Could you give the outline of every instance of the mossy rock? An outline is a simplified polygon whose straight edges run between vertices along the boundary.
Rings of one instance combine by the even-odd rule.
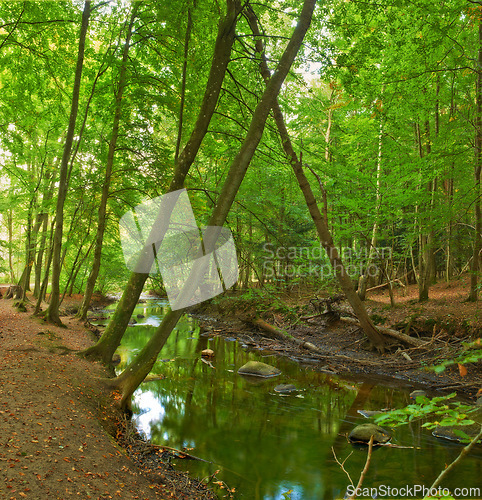
[[[382,444],[388,442],[392,437],[390,433],[381,427],[377,425],[371,423],[367,423],[356,426],[350,433],[348,437],[351,442],[357,442],[368,443],[372,435],[374,437],[373,442],[375,444]]]
[[[238,370],[238,374],[245,375],[261,377],[266,378],[277,376],[282,372],[278,369],[265,363],[256,361],[249,361]]]

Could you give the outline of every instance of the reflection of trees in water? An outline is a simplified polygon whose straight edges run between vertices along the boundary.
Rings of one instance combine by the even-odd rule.
[[[322,492],[321,460],[328,452],[340,418],[345,412],[353,397],[350,391],[333,381],[326,375],[315,372],[301,371],[300,383],[311,388],[303,393],[304,399],[275,395],[273,389],[280,379],[263,380],[253,384],[232,372],[254,356],[234,342],[226,342],[221,339],[208,340],[203,336],[186,344],[179,336],[176,352],[183,356],[182,341],[195,355],[194,360],[180,359],[162,364],[165,380],[149,384],[166,411],[163,420],[152,425],[152,441],[177,447],[195,446],[194,454],[236,471],[225,478],[230,486],[250,490],[249,496],[253,498],[273,497],[280,494],[280,480],[290,484],[302,484],[306,498],[318,498]],[[200,352],[208,346],[214,350],[215,356],[211,361],[216,368],[211,368],[200,360]],[[214,472],[209,464],[189,464],[190,471],[194,466],[200,477]],[[169,436],[169,442],[165,443],[165,435]]]
[[[162,380],[144,385],[165,409],[162,421],[152,421],[152,442],[178,447],[194,447],[193,454],[216,463],[178,461],[201,478],[210,475],[217,469],[225,471],[219,476],[246,497],[255,499],[278,498],[291,487],[302,498],[330,499],[344,495],[348,480],[333,459],[331,445],[342,461],[353,449],[340,434],[348,433],[360,420],[359,409],[378,410],[382,408],[400,408],[408,403],[408,396],[400,391],[375,385],[374,381],[363,382],[344,380],[300,367],[280,358],[276,362],[283,372],[282,376],[253,384],[235,373],[249,359],[259,359],[269,363],[274,361],[246,351],[238,344],[211,335],[212,339],[199,333],[191,319],[183,318],[176,332],[168,340],[153,371],[164,376]],[[446,462],[450,463],[461,448],[451,444],[443,446],[421,428],[421,422],[395,430],[395,441],[406,446],[419,446],[423,449],[378,449],[374,453],[366,484],[387,484],[393,487],[414,482],[430,483]],[[476,460],[465,460],[450,479],[456,482],[458,477],[464,477],[465,484],[475,484],[482,473],[481,451]],[[122,347],[132,352],[139,350],[149,339],[155,328],[139,326],[130,328]],[[303,400],[294,396],[283,397],[273,393],[274,386],[287,381],[306,389]],[[366,450],[356,450],[346,463],[353,480],[357,480],[366,458]],[[200,352],[208,347],[214,350],[216,356],[209,358],[215,369],[202,362]],[[147,307],[134,313],[160,316],[160,312]]]

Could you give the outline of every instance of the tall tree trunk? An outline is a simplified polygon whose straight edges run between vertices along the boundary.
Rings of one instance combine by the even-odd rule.
[[[46,243],[47,238],[48,222],[49,217],[48,210],[48,205],[52,199],[55,188],[55,174],[51,175],[46,175],[46,184],[43,192],[43,196],[40,211],[38,215],[40,224],[39,228],[40,231],[40,225],[42,226],[40,237],[39,247],[35,262],[35,283],[33,295],[37,299],[40,292],[41,282],[42,266]]]
[[[381,206],[381,195],[380,191],[381,181],[382,146],[383,126],[382,117],[380,117],[380,122],[378,142],[377,171],[376,169],[376,189],[375,212],[375,219],[373,225],[369,251],[365,272],[361,277],[359,281],[359,285],[357,293],[362,301],[365,300],[368,281],[369,273],[374,258],[377,252],[376,249],[377,242],[378,222]]]
[[[51,323],[62,325],[59,315],[60,295],[61,249],[62,245],[64,205],[68,189],[68,184],[67,180],[69,161],[70,155],[72,148],[79,103],[80,89],[85,47],[85,43],[91,9],[90,8],[91,0],[85,0],[80,33],[77,60],[69,121],[60,168],[60,172],[58,193],[55,220],[55,230],[53,244],[52,266],[51,297],[49,306],[45,313],[45,319]]]
[[[227,11],[225,17],[220,21],[209,75],[203,99],[195,126],[188,141],[176,161],[173,178],[169,187],[169,193],[183,188],[186,177],[200,147],[207,130],[216,106],[228,64],[230,60],[231,50],[234,41],[236,21],[241,8],[239,0],[227,0]],[[148,276],[147,274],[132,272],[115,311],[103,335],[95,345],[84,351],[82,355],[109,363],[123,336]],[[148,256],[153,252],[149,247]]]
[[[324,137],[325,139],[325,160],[327,167],[331,161],[331,153],[330,149],[331,137],[332,124],[333,112],[333,105],[335,100],[336,92],[336,84],[337,83],[333,82],[329,84],[332,86],[332,91],[330,96],[329,105],[327,116],[327,126]],[[318,181],[321,189],[323,206],[323,217],[326,225],[328,228],[328,200],[326,187],[318,176]]]
[[[48,222],[48,213],[45,212],[40,214],[42,219],[42,227],[40,241],[35,264],[35,282],[33,294],[34,298],[38,298],[40,292],[41,280],[41,274],[42,270],[43,258],[45,250],[47,236]]]
[[[38,315],[41,311],[42,300],[43,301],[45,297],[49,279],[50,269],[51,264],[53,255],[53,237],[55,229],[55,218],[51,225],[49,241],[49,248],[47,260],[45,268],[44,277],[40,289],[35,308],[34,315]]]
[[[129,49],[131,40],[133,27],[134,23],[140,3],[134,2],[125,40],[115,102],[115,110],[113,122],[111,138],[109,142],[108,153],[102,190],[101,200],[98,212],[97,233],[96,233],[94,254],[92,268],[88,278],[83,300],[79,309],[77,316],[80,320],[85,320],[100,269],[103,241],[106,224],[107,203],[109,192],[117,141],[119,133],[119,127],[121,116],[123,94],[126,82],[126,75]]]
[[[474,206],[475,230],[472,263],[471,268],[470,291],[468,301],[477,301],[478,297],[478,283],[479,263],[482,239],[481,240],[482,223],[480,193],[480,187],[482,163],[482,21],[479,22],[478,45],[478,59],[476,83],[476,106],[475,129],[475,146],[474,191],[475,199]]]
[[[276,99],[282,84],[301,45],[305,34],[311,22],[312,15],[316,0],[305,0],[299,21],[289,42],[282,56],[276,71],[268,83],[264,92],[255,109],[247,134],[239,151],[232,163],[215,207],[207,225],[220,227],[223,225],[244,177],[250,162],[261,139],[265,124],[272,106]],[[107,382],[111,385],[122,392],[121,406],[125,407],[134,391],[144,379],[153,367],[159,353],[184,310],[180,309],[167,312],[162,322],[147,344],[119,376]],[[190,276],[182,290],[181,296],[192,287],[196,287],[199,273],[195,272],[194,280]],[[207,251],[211,250],[211,246],[216,242],[211,240],[205,242]]]
[[[419,296],[419,302],[423,302],[429,300],[429,292],[431,272],[431,265],[433,262],[432,256],[433,250],[433,233],[426,228],[427,222],[422,219],[420,208],[417,204],[416,210],[419,215],[419,270],[418,274]],[[422,141],[422,133],[418,124],[416,126],[416,139],[418,146],[420,159],[425,157]],[[428,155],[430,152],[430,146],[429,123],[425,122],[426,150]],[[433,184],[431,180],[427,185],[427,190],[431,193]],[[423,175],[421,171],[420,176],[422,189],[423,183]]]
[[[79,247],[78,251],[71,269],[70,275],[68,277],[66,285],[65,283],[64,291],[61,298],[60,303],[62,303],[68,291],[68,295],[71,296],[72,292],[75,282],[77,276],[85,261],[88,257],[91,251],[94,246],[95,240],[91,242],[91,243],[84,254],[82,256],[83,242]],[[84,243],[87,238],[88,234],[84,240]]]
[[[340,285],[355,313],[366,335],[370,341],[379,351],[383,351],[386,344],[384,338],[376,329],[370,319],[363,304],[353,286],[352,281],[345,269],[325,220],[320,211],[310,185],[304,173],[302,166],[292,145],[277,98],[274,98],[272,106],[274,118],[279,132],[284,150],[290,161],[299,185],[314,223],[321,243],[327,253],[336,277]],[[272,78],[266,60],[255,13],[249,8],[247,14],[251,29],[257,38],[256,49],[261,55],[260,67],[262,75],[269,88]]]
[[[13,211],[11,208],[7,210],[7,221],[8,241],[9,245],[8,246],[8,257],[9,261],[10,279],[12,284],[16,283],[16,280],[13,262]]]
[[[179,156],[182,138],[183,127],[184,107],[186,89],[187,75],[187,67],[189,47],[191,33],[192,27],[192,21],[191,8],[189,5],[187,15],[187,24],[185,36],[184,51],[183,65],[181,86],[180,105],[179,111],[178,130],[175,153],[175,160],[176,162]]]

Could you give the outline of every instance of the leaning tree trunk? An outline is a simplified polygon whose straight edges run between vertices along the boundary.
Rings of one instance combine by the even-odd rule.
[[[240,10],[239,0],[227,0],[227,13],[219,24],[212,62],[204,96],[193,132],[175,163],[174,175],[169,187],[169,192],[175,191],[182,188],[186,177],[206,134],[218,100],[227,67],[230,60],[231,50],[234,41],[236,20]],[[101,360],[105,363],[109,363],[123,336],[148,276],[147,274],[132,272],[112,318],[102,336],[96,344],[81,354],[90,358]],[[153,253],[150,248],[140,254],[149,256]]]
[[[126,74],[128,59],[128,55],[134,23],[140,3],[134,2],[133,9],[127,31],[120,70],[119,79],[115,101],[115,111],[113,120],[112,133],[109,143],[107,160],[102,191],[101,200],[98,212],[98,219],[94,253],[92,268],[88,278],[83,300],[76,316],[81,320],[85,320],[100,269],[103,241],[106,224],[107,203],[109,192],[117,141],[119,133],[119,127],[121,115],[123,94],[126,82]]]
[[[51,323],[62,325],[59,315],[60,295],[61,249],[62,245],[63,225],[63,215],[64,205],[68,189],[68,183],[67,178],[70,155],[72,148],[79,103],[80,89],[85,47],[86,36],[89,22],[91,0],[86,0],[84,6],[79,42],[77,61],[69,121],[60,168],[60,172],[58,193],[55,220],[55,230],[53,244],[51,294],[50,303],[48,308],[45,312],[45,319]]]
[[[384,337],[378,332],[371,321],[363,304],[353,286],[352,281],[345,269],[324,218],[320,211],[310,185],[303,171],[302,165],[295,152],[290,139],[278,101],[274,99],[272,107],[274,116],[285,152],[289,159],[300,187],[305,198],[306,203],[316,228],[321,243],[327,253],[338,281],[357,317],[364,332],[370,341],[379,351],[383,351],[386,344]],[[251,9],[247,9],[251,29],[257,38],[256,49],[261,55],[260,67],[262,75],[267,85],[270,85],[272,78],[269,71],[261,40],[256,17]]]
[[[264,92],[255,109],[248,132],[238,153],[232,163],[215,207],[209,221],[208,226],[216,226],[221,227],[224,223],[248,168],[250,162],[261,139],[266,121],[284,80],[299,49],[310,23],[316,0],[305,0],[299,21],[289,42],[281,58],[277,69],[273,76],[268,83]],[[117,378],[108,381],[109,385],[122,392],[121,406],[126,407],[133,393],[151,370],[159,353],[184,310],[179,309],[167,312],[161,324],[146,345],[135,358]],[[197,268],[188,279],[181,295],[187,290],[197,285],[197,279],[202,273]],[[206,241],[206,250],[209,251],[213,241]]]

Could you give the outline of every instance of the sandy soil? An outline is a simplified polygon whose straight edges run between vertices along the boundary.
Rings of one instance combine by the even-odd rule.
[[[101,365],[85,361],[75,353],[91,345],[94,339],[91,333],[72,317],[61,317],[67,329],[44,324],[31,316],[31,309],[26,313],[19,312],[12,306],[13,300],[0,300],[0,499],[16,500],[28,498],[33,500],[78,498],[85,499],[112,499],[214,498],[193,481],[163,465],[161,457],[152,461],[152,455],[161,454],[160,450],[150,450],[151,459],[148,465],[139,468],[112,436],[121,431],[116,426],[119,417],[112,397],[104,391],[97,378],[108,375]],[[136,453],[135,447],[129,444],[132,453]]]

